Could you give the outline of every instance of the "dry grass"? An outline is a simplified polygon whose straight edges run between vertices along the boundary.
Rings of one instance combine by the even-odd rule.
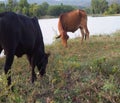
[[[81,46],[80,42],[80,38],[79,38],[68,40],[68,48],[63,48],[60,41],[55,41],[52,45],[46,46],[46,51],[50,51],[51,53],[47,67],[47,71],[46,75],[42,78],[38,78],[38,80],[33,84],[30,83],[30,80],[31,72],[29,68],[29,65],[24,55],[20,60],[16,58],[12,67],[12,73],[15,75],[12,75],[12,79],[15,90],[12,92],[8,91],[5,85],[6,85],[6,81],[5,76],[3,73],[3,69],[4,60],[0,58],[0,92],[0,103],[55,103],[119,103],[120,101],[120,35],[119,37],[120,33],[119,31],[110,36],[92,36],[89,41],[85,41]],[[37,68],[36,71],[37,73]],[[7,99],[6,97],[7,94]]]

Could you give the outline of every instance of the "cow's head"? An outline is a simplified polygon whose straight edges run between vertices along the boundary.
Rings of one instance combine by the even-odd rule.
[[[50,54],[51,53],[45,53],[43,57],[37,64],[38,69],[39,71],[39,73],[42,77],[46,72],[46,67],[48,63],[48,58]]]

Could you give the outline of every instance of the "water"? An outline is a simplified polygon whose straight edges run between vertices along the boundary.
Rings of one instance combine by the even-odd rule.
[[[109,16],[107,17],[88,17],[88,28],[90,32],[90,35],[97,35],[102,34],[100,35],[109,34],[115,32],[116,30],[120,30],[120,16]],[[40,25],[42,30],[44,41],[45,44],[51,44],[54,40],[55,36],[59,34],[57,27],[58,23],[58,18],[54,19],[43,19],[39,20]],[[81,36],[80,30],[77,30],[77,31],[73,33],[69,32],[68,34],[70,38],[74,38],[78,36]]]
[[[110,16],[106,17],[88,17],[88,28],[90,32],[90,35],[109,34],[116,31],[116,30],[120,30],[120,16]],[[40,24],[43,35],[44,43],[47,44],[51,44],[55,39],[56,35],[60,34],[58,32],[57,26],[58,24],[58,18],[55,19],[41,19],[39,20],[39,24]],[[78,36],[81,36],[80,32],[78,29],[77,31],[73,33],[69,32],[68,34],[70,38],[74,38]],[[1,53],[0,57],[3,56],[3,53]]]

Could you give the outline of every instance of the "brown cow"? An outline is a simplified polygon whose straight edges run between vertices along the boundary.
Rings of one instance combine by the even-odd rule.
[[[87,27],[87,15],[85,11],[83,10],[75,10],[73,11],[65,13],[62,13],[59,18],[58,24],[58,28],[60,35],[56,37],[56,39],[61,37],[62,41],[62,43],[66,48],[67,46],[67,40],[69,37],[67,34],[67,32],[74,32],[78,29],[80,28],[82,36],[82,40],[81,42],[82,44],[84,37],[86,41],[86,37],[89,38],[89,31]]]

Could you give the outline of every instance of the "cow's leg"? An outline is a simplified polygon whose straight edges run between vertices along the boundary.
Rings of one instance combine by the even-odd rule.
[[[32,67],[32,71],[31,76],[32,74],[31,81],[33,84],[36,79],[36,73],[35,75],[34,67]]]
[[[2,47],[0,45],[0,55],[2,51]]]
[[[89,31],[87,25],[84,26],[85,34],[85,41],[87,37],[89,40]]]
[[[6,55],[6,59],[4,69],[6,75],[8,72],[8,71],[11,73],[11,70],[10,72],[9,70],[11,69],[11,66],[13,62],[14,56],[14,52],[12,51],[8,52]],[[11,83],[11,75],[10,77],[11,74],[10,75],[9,73],[7,78],[8,82],[8,87]]]
[[[83,27],[80,27],[80,29],[82,36],[81,45],[83,42],[83,38],[84,40],[85,35]]]
[[[2,47],[0,45],[0,55],[2,51]]]
[[[68,36],[66,31],[64,31],[61,36],[63,46],[66,47],[67,47],[67,41],[69,38],[69,36]]]
[[[35,66],[35,64],[33,62],[31,66],[32,66],[32,79],[31,80],[33,84],[34,82],[37,78],[34,70]]]
[[[33,58],[31,56],[27,55],[28,60],[32,69],[31,76],[32,74],[31,78],[31,82],[34,83],[34,82],[37,78],[34,70],[35,66],[35,64]]]

